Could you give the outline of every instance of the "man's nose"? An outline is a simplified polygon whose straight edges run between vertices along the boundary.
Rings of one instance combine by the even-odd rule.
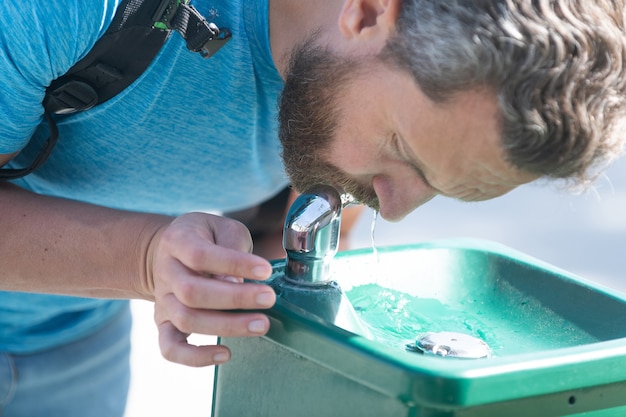
[[[409,181],[404,181],[385,176],[375,176],[372,180],[372,184],[379,200],[379,213],[381,217],[388,221],[396,222],[401,220],[418,207],[432,199],[437,193],[422,181],[415,181],[414,178]]]

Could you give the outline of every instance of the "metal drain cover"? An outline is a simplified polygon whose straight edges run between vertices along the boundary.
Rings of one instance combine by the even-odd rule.
[[[422,353],[445,357],[461,358],[468,359],[477,359],[490,357],[491,353],[490,347],[481,339],[466,334],[453,332],[429,332],[420,335],[417,339],[414,345],[406,346],[410,350],[421,351]]]

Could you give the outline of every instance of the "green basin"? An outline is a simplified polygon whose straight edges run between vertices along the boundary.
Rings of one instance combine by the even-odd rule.
[[[222,338],[220,342],[230,347],[234,359],[216,369],[213,411],[215,417],[251,415],[260,416],[496,416],[500,417],[577,415],[602,417],[626,415],[626,297],[613,291],[492,242],[469,240],[450,240],[430,243],[379,248],[376,254],[369,249],[338,253],[332,275],[344,291],[365,331],[341,328],[308,306],[296,305],[280,290],[276,306],[269,312],[272,327],[266,337],[246,339]],[[488,343],[492,356],[480,359],[460,359],[413,352],[406,349],[422,333],[447,331],[465,334]],[[285,261],[275,261],[270,285],[281,279]]]

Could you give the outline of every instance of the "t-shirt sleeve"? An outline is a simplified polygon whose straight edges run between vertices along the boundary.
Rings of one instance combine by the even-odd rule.
[[[0,19],[0,83],[3,87],[0,96],[0,154],[6,154],[18,151],[26,145],[43,118],[43,108],[42,103],[46,87],[56,78],[64,73],[87,53],[110,24],[119,0],[22,0],[4,3]]]

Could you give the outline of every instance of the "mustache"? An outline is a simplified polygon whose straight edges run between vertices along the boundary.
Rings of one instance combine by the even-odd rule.
[[[343,194],[348,194],[353,198],[354,202],[368,206],[374,210],[378,211],[380,207],[379,199],[374,189],[370,184],[366,184],[355,179],[347,174],[339,168],[334,165],[329,163],[319,162],[316,167],[311,170],[319,174],[315,178],[316,181],[335,187]]]
[[[338,185],[343,192],[353,197],[356,203],[365,205],[378,212],[380,208],[379,200],[374,190],[371,186],[360,183],[345,175],[344,178],[340,181]]]

